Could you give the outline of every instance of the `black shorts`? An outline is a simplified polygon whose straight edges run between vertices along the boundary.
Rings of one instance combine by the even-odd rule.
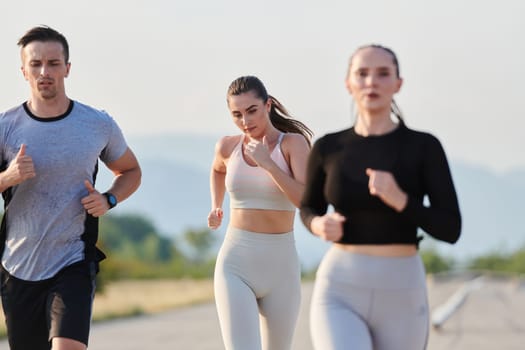
[[[88,341],[93,301],[95,289],[96,263],[82,261],[71,265],[63,269],[52,278],[40,281],[25,281],[12,276],[2,268],[1,275],[1,297],[6,321],[9,345],[11,350],[49,350],[51,346],[51,340],[55,337],[62,337],[77,340],[87,345]]]

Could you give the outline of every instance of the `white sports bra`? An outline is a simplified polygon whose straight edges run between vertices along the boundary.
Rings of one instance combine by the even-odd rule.
[[[239,142],[234,149],[228,161],[225,182],[226,188],[229,192],[231,208],[257,209],[272,210],[295,211],[295,207],[281,190],[275,183],[265,170],[257,166],[251,166],[245,161],[242,150],[244,138],[243,134]],[[277,143],[270,156],[279,167],[288,174],[292,174],[281,149],[281,142],[285,133],[281,133]]]

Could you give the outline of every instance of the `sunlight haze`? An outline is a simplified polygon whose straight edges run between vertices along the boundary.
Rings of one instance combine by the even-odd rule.
[[[225,95],[229,82],[241,75],[256,75],[265,83],[270,93],[278,98],[296,117],[310,126],[317,136],[350,126],[353,121],[350,98],[344,86],[348,57],[358,46],[370,43],[385,44],[397,53],[404,82],[397,99],[409,127],[432,132],[441,140],[449,157],[502,172],[525,168],[525,117],[522,106],[525,99],[525,21],[525,2],[518,0],[486,1],[463,0],[423,1],[410,0],[344,1],[242,1],[238,0],[172,1],[27,1],[1,2],[2,26],[0,33],[2,93],[0,110],[4,111],[24,101],[30,92],[21,74],[19,50],[15,42],[32,26],[46,24],[63,33],[69,41],[72,67],[66,86],[69,97],[108,111],[117,120],[127,136],[151,136],[178,133],[219,135],[237,133],[226,108]]]

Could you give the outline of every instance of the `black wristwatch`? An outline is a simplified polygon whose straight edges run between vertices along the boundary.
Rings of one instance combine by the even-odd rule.
[[[102,193],[106,198],[110,209],[114,208],[117,204],[118,203],[117,199],[114,195],[109,192]]]

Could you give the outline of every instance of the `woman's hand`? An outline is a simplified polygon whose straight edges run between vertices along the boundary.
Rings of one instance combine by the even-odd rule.
[[[246,155],[257,164],[260,168],[265,168],[270,165],[273,161],[270,156],[269,148],[267,143],[266,136],[263,136],[262,142],[254,139],[252,139],[245,145],[244,150]]]
[[[371,169],[367,167],[366,173],[369,177],[369,188],[370,194],[379,198],[386,204],[394,209],[398,212],[401,212],[406,206],[408,199],[407,194],[401,190],[394,177],[390,172]]]
[[[347,221],[344,216],[336,212],[332,213],[329,213],[322,216],[317,216],[313,218],[310,224],[310,228],[313,233],[317,235],[324,240],[333,242],[337,242],[342,238],[343,234],[343,222]]]
[[[208,226],[209,228],[214,230],[216,229],[221,225],[223,216],[223,212],[221,208],[216,208],[212,210],[208,216]]]

